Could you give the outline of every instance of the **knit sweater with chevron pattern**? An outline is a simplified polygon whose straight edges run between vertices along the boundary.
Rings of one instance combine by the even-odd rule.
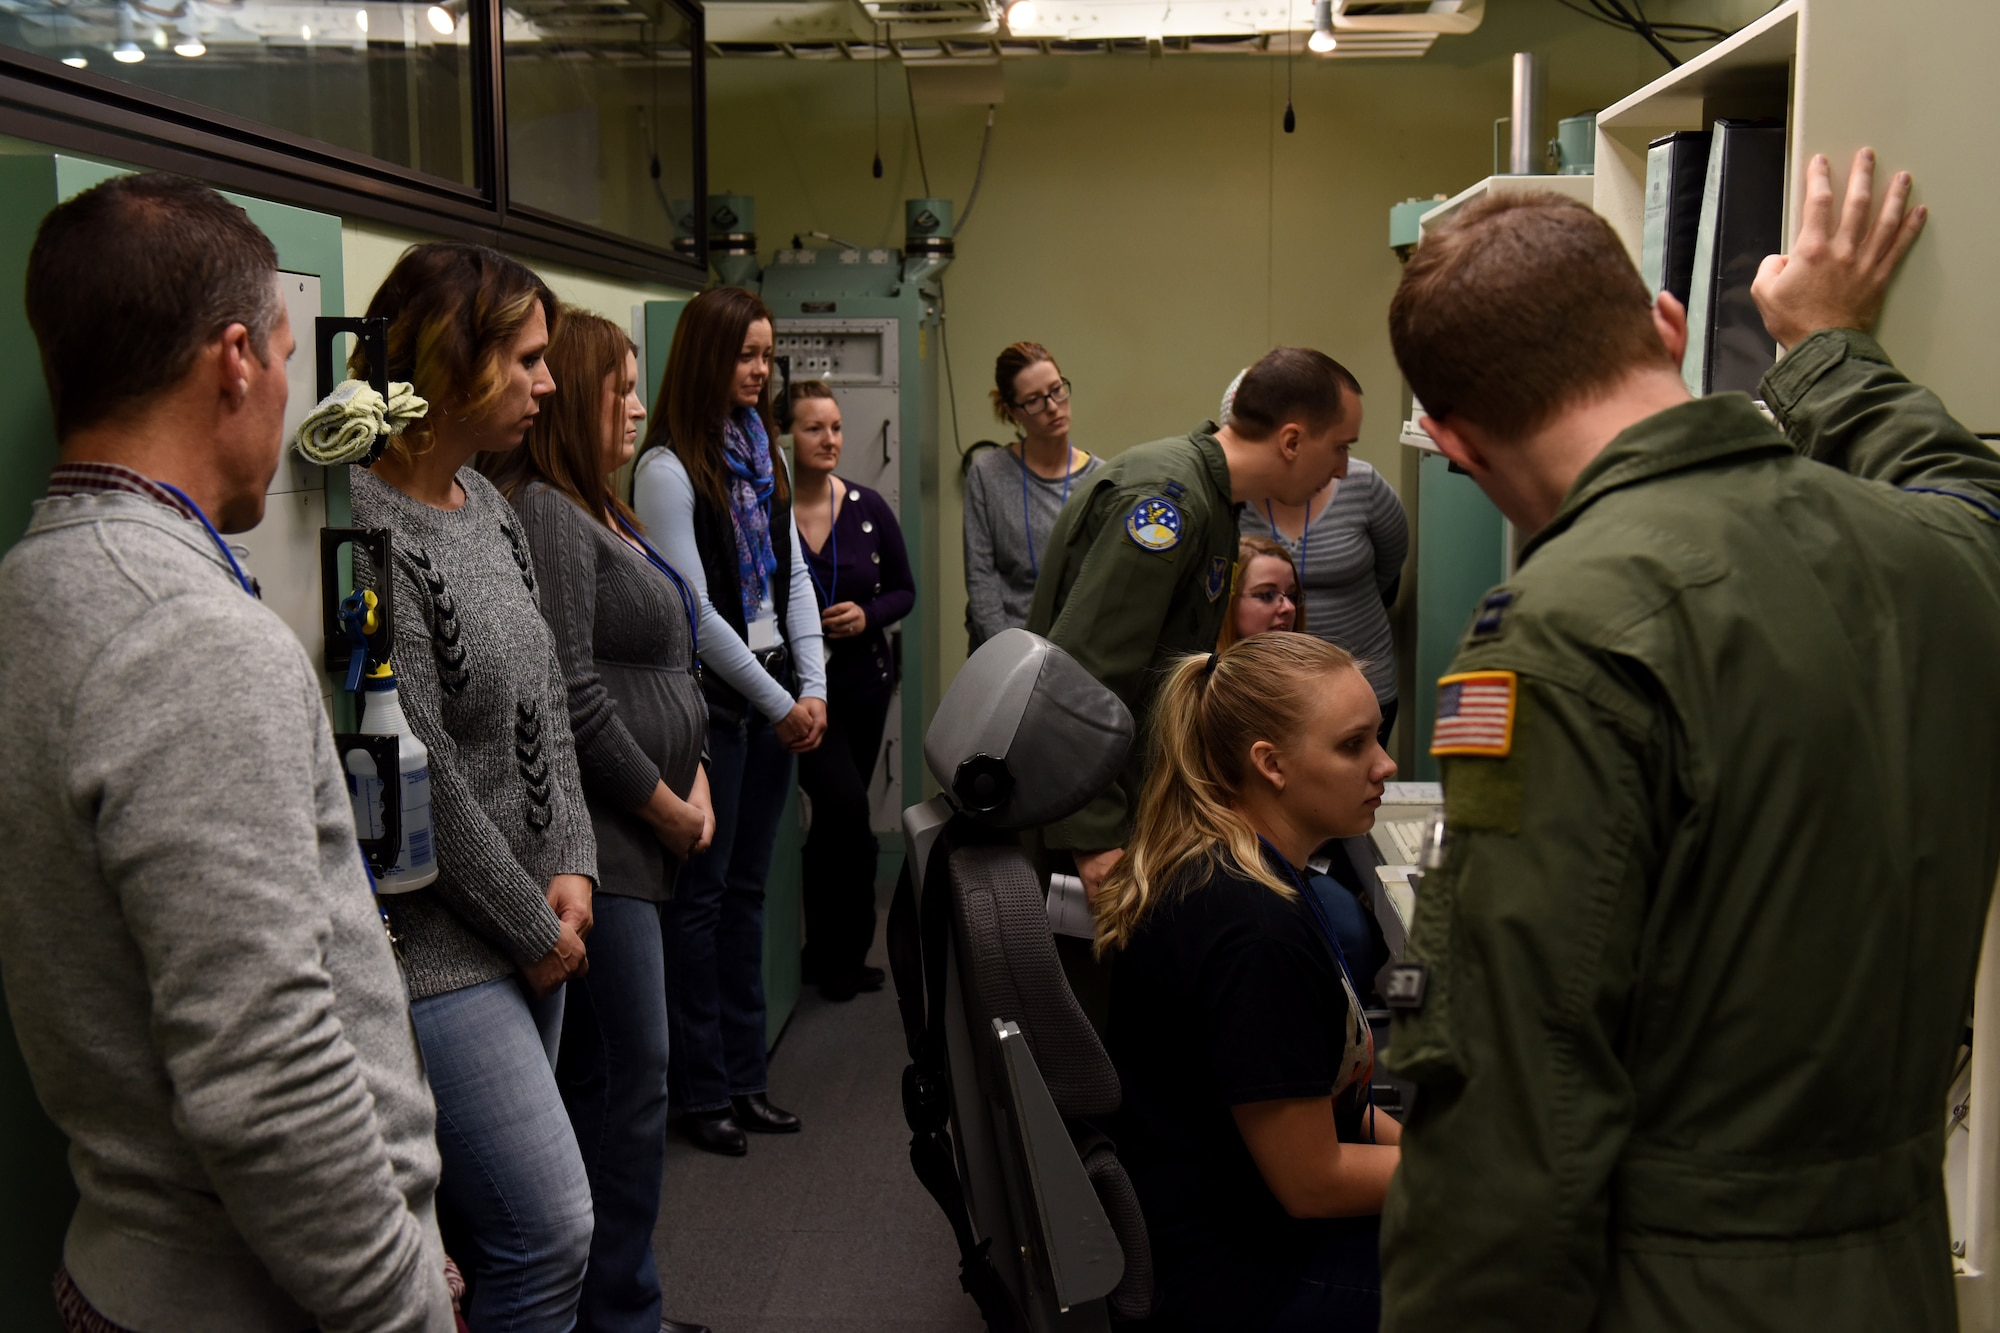
[[[517,515],[485,478],[468,468],[456,474],[467,500],[455,511],[413,500],[358,466],[350,468],[354,524],[391,529],[395,568],[393,664],[403,709],[412,729],[430,749],[432,809],[439,877],[427,888],[385,898],[415,1000],[476,985],[534,963],[554,946],[560,926],[545,897],[549,880],[562,872],[596,877],[596,849],[569,723],[567,692],[550,633],[536,601],[534,568]]]

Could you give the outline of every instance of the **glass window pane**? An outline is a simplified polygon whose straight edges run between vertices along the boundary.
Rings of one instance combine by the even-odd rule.
[[[416,3],[291,3],[275,0],[9,0],[0,7],[0,43],[268,126],[467,185],[475,185],[470,28],[463,0]]]
[[[674,236],[668,201],[693,195],[695,135],[691,24],[665,0],[506,0],[504,34],[509,200],[665,249]]]

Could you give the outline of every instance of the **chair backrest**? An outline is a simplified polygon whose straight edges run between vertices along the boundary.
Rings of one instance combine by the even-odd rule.
[[[1132,721],[1120,701],[1064,653],[1026,631],[1007,631],[978,650],[945,697],[925,742],[926,758],[948,794],[905,812],[906,876],[890,926],[906,1026],[917,1009],[934,1040],[911,1047],[942,1052],[963,1214],[1028,1329],[1095,1329],[1149,1314],[1152,1293],[1151,1255],[1135,1193],[1101,1124],[1120,1106],[1119,1080],[1099,1039],[1068,986],[1050,933],[1041,882],[1011,831],[1055,821],[1085,805],[1119,768],[1132,735]],[[905,961],[920,917],[925,938],[920,976]],[[912,1006],[912,985],[929,985],[934,1002]],[[906,1111],[921,1140],[919,1120],[906,1074]]]

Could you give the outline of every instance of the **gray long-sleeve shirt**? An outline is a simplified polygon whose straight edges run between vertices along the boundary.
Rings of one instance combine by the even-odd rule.
[[[394,536],[395,621],[392,659],[406,720],[428,748],[438,878],[427,888],[383,898],[403,949],[413,997],[420,999],[505,976],[540,959],[555,945],[561,927],[545,896],[555,874],[597,875],[595,842],[576,759],[566,688],[550,632],[537,604],[532,559],[516,513],[484,477],[468,468],[456,474],[467,500],[458,510],[443,510],[409,497],[358,466],[350,468],[353,517],[360,526],[389,528]]]
[[[305,650],[271,611],[246,595],[199,526],[138,494],[104,494],[46,499],[0,570],[0,834],[11,859],[0,879],[0,963],[10,1015],[40,1101],[67,1136],[80,1202],[65,1242],[65,1261],[83,1295],[108,1319],[135,1329],[446,1333],[453,1327],[432,1203],[439,1168],[432,1099],[423,1077],[401,981],[363,872],[341,769]]]
[[[1381,473],[1362,460],[1354,460],[1324,507],[1314,512],[1302,540],[1291,539],[1275,531],[1264,503],[1244,504],[1239,521],[1242,534],[1273,538],[1290,551],[1300,568],[1307,631],[1350,652],[1360,663],[1378,699],[1385,705],[1397,698],[1397,672],[1392,633],[1384,598],[1397,581],[1408,552],[1408,524],[1400,499]]]
[[[1046,479],[1030,471],[1011,450],[987,448],[975,457],[966,474],[963,519],[968,636],[973,649],[1004,629],[1025,627],[1044,550],[1067,496],[1088,491],[1087,480],[1104,462],[1092,454],[1067,478]]]

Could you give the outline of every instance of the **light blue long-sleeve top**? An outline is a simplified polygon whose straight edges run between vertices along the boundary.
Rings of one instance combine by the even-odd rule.
[[[745,641],[712,603],[694,533],[695,494],[685,466],[669,447],[650,449],[639,461],[634,473],[634,507],[646,529],[647,538],[685,579],[699,604],[700,660],[704,670],[713,671],[774,723],[785,717],[797,701],[757,661]],[[791,534],[790,590],[784,636],[800,683],[800,698],[825,699],[827,693],[822,626],[804,555],[804,545],[793,522]],[[774,615],[772,598],[767,593],[761,614]],[[773,453],[780,466],[787,466],[783,454],[774,448]]]

